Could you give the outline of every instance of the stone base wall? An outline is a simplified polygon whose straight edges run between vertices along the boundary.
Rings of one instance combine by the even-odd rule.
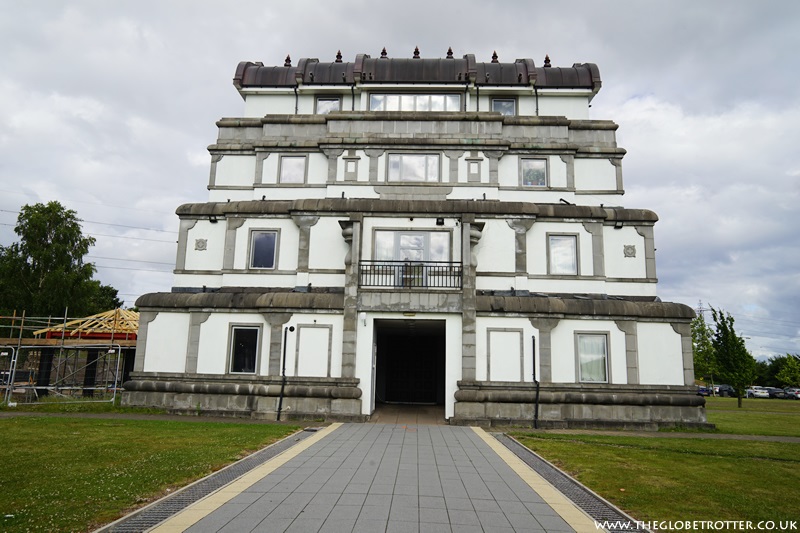
[[[280,377],[265,377],[187,374],[139,373],[131,374],[131,381],[125,383],[122,395],[122,405],[163,408],[172,413],[191,415],[246,417],[275,421],[281,404],[281,420],[365,421],[367,417],[361,414],[361,391],[358,387],[358,380],[345,378],[303,378],[287,377],[284,387]]]
[[[538,428],[574,428],[639,429],[656,430],[663,427],[691,427],[714,428],[706,421],[705,399],[697,395],[694,387],[679,386],[554,384],[540,384],[538,403]],[[536,387],[531,383],[461,381],[456,395],[455,414],[449,421],[455,425],[479,425],[483,426],[512,425],[532,426],[537,418]]]

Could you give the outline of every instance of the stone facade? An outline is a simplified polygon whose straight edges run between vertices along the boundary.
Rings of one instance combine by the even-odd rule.
[[[623,148],[617,147],[614,122],[588,118],[589,103],[600,89],[599,70],[592,64],[535,67],[533,61],[479,63],[469,54],[459,59],[374,59],[360,54],[352,64],[303,59],[296,66],[266,67],[257,63],[240,63],[233,82],[245,101],[245,116],[218,120],[219,138],[210,148],[209,202],[179,206],[180,230],[173,291],[142,296],[137,302],[142,317],[135,369],[122,400],[129,405],[158,405],[178,412],[278,418],[366,421],[380,402],[440,404],[451,423],[645,427],[705,424],[704,401],[695,395],[689,325],[694,313],[687,306],[661,302],[656,295],[654,212],[621,207]]]

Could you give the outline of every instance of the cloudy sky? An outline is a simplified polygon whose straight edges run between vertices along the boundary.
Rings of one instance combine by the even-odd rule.
[[[592,117],[617,121],[619,144],[629,151],[623,162],[626,207],[653,209],[661,217],[656,229],[659,294],[663,300],[721,308],[731,313],[754,356],[800,352],[800,132],[799,83],[800,3],[784,1],[562,1],[558,2],[463,0],[458,2],[338,0],[334,2],[198,1],[0,1],[0,245],[15,241],[13,227],[21,205],[56,200],[77,211],[86,231],[98,240],[89,257],[98,265],[98,279],[117,288],[129,306],[141,293],[170,290],[178,222],[175,210],[181,203],[205,201],[210,157],[205,148],[216,140],[216,119],[241,115],[243,104],[231,82],[237,63],[243,59],[281,65],[286,55],[333,60],[338,49],[351,62],[359,52],[377,56],[384,45],[393,57],[410,57],[416,45],[425,57],[442,57],[450,46],[458,57],[469,52],[488,62],[495,49],[503,62],[530,57],[539,66],[548,53],[555,67],[590,61],[599,65],[603,87],[593,102]]]

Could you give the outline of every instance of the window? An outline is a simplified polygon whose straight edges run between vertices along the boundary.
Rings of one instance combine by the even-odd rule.
[[[501,113],[503,115],[507,115],[512,116],[516,115],[516,101],[513,99],[501,99],[497,98],[492,100],[492,111]]]
[[[369,109],[372,111],[411,111],[424,112],[461,111],[461,98],[459,94],[370,94]]]
[[[301,184],[305,182],[306,166],[306,156],[281,156],[280,160],[279,179],[279,183],[286,184]]]
[[[577,247],[577,235],[548,235],[549,273],[556,275],[578,275]]]
[[[390,154],[388,158],[388,181],[408,181],[439,182],[439,154]]]
[[[316,97],[316,114],[327,114],[341,109],[341,103],[340,98],[336,97]]]
[[[579,378],[579,382],[608,383],[607,355],[607,334],[589,334],[581,333],[576,336]]]
[[[547,161],[544,159],[536,159],[522,158],[520,161],[520,171],[521,183],[523,187],[547,187]]]
[[[398,261],[450,261],[450,232],[446,231],[395,231],[377,230],[375,234],[375,241],[374,256],[375,260]]]
[[[250,262],[250,268],[259,269],[274,269],[276,264],[277,238],[277,231],[254,231],[251,233]]]
[[[257,360],[259,334],[260,328],[256,326],[247,327],[243,326],[234,326],[231,330],[230,363],[230,373],[255,373]]]

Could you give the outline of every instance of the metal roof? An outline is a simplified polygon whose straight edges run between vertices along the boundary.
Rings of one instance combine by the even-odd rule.
[[[342,62],[340,53],[334,62],[321,62],[315,58],[303,58],[293,67],[288,55],[284,66],[266,66],[260,62],[240,62],[237,67],[233,82],[238,89],[261,87],[278,87],[293,88],[301,85],[431,84],[443,84],[489,86],[509,86],[549,88],[568,88],[587,89],[597,93],[602,85],[597,65],[590,63],[576,63],[569,67],[551,67],[547,57],[543,66],[536,67],[532,59],[518,59],[511,63],[499,62],[495,53],[491,62],[477,62],[473,54],[467,54],[460,58],[453,57],[451,52],[444,58],[420,58],[416,50],[413,58],[391,58],[386,55],[376,58],[366,54],[358,54],[353,62]]]

